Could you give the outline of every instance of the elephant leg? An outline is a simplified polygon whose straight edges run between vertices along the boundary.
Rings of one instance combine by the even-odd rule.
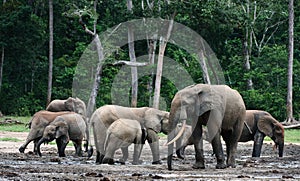
[[[184,151],[183,140],[181,136],[177,141],[176,139],[176,154],[178,158],[183,159],[184,159]]]
[[[122,152],[123,156],[119,161],[121,164],[125,164],[126,160],[127,161],[129,153],[128,152],[128,147],[121,147]]]
[[[194,141],[195,157],[196,162],[194,163],[192,167],[196,169],[204,169],[205,167],[204,162],[203,147],[202,130],[202,126],[198,121],[192,134],[192,137]]]
[[[156,133],[156,132],[151,129],[147,129],[147,140],[150,146],[153,158],[153,160],[152,164],[160,164],[162,163],[160,159],[159,146],[159,138]]]
[[[140,160],[139,159],[142,151],[143,145],[144,144],[138,143],[134,145],[134,149],[133,160],[133,164],[136,165],[140,164],[143,162]]]
[[[265,135],[262,134],[264,133],[262,133],[258,131],[257,131],[255,135],[254,136],[254,143],[253,148],[252,157],[260,157],[262,146]]]
[[[81,157],[82,155],[82,147],[81,149],[82,141],[80,140],[78,141],[73,141],[73,142],[75,149],[75,156],[77,156]]]
[[[65,150],[67,143],[64,143],[63,139],[61,138],[57,138],[56,140],[58,151],[59,157],[65,157],[66,155],[65,154]]]
[[[28,144],[32,141],[36,139],[37,138],[31,138],[33,137],[29,135],[26,140],[24,144],[19,148],[19,152],[21,153],[25,153],[24,152]],[[33,151],[35,151],[34,149]],[[35,150],[35,147],[34,148]]]
[[[33,150],[34,154],[38,154],[37,149],[37,143],[39,142],[40,138],[38,138],[34,140],[34,146]]]
[[[103,161],[105,155],[104,148],[105,141],[106,135],[106,131],[107,129],[104,124],[100,121],[93,124],[92,123],[94,137],[94,141],[96,149],[96,164],[101,164]]]
[[[226,168],[226,166],[224,162],[225,160],[222,146],[221,141],[220,133],[217,133],[213,139],[211,145],[212,143],[213,153],[215,153],[217,161],[216,169],[217,167],[217,169],[221,169]]]
[[[114,164],[114,156],[116,150],[117,150],[116,146],[119,144],[113,144],[111,141],[107,146],[107,148],[105,150],[105,155],[102,162],[104,164]]]

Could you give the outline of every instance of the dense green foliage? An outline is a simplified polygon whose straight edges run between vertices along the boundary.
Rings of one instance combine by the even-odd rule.
[[[145,1],[132,2],[134,6],[132,14],[128,12],[125,1],[118,2],[100,1],[97,7],[98,20],[97,25],[97,32],[99,33],[128,20],[137,19],[145,17],[160,17],[168,20],[175,13],[175,21],[193,29],[205,39],[216,54],[220,62],[225,75],[226,84],[238,90],[243,96],[247,109],[263,109],[274,115],[278,120],[283,121],[286,117],[287,72],[288,54],[288,6],[287,0],[250,2],[249,6],[250,14],[245,13],[246,2],[221,0],[214,1],[202,0],[196,1],[154,1],[153,8],[149,7]],[[31,115],[35,112],[45,108],[46,100],[48,72],[48,1],[33,1],[7,0],[5,4],[0,4],[0,48],[5,50],[2,85],[0,95],[0,111],[7,115]],[[84,0],[74,1],[62,0],[54,2],[54,54],[53,91],[52,98],[57,99],[63,99],[72,96],[72,83],[77,63],[88,44],[92,41],[92,37],[85,33],[78,21],[78,17],[67,16],[75,7],[81,9],[93,7],[93,2]],[[184,50],[172,44],[168,44],[165,54],[186,68],[195,82],[199,83],[203,82],[201,70],[196,60]],[[97,107],[106,104],[110,104],[112,99],[110,91],[114,79],[120,70],[120,67],[108,65],[104,66],[97,102]],[[299,43],[300,21],[300,3],[295,1],[295,44],[294,75],[299,75],[300,71]],[[149,106],[150,95],[148,82],[152,80],[150,76],[144,76],[139,79],[139,89],[138,106]],[[252,43],[250,60],[252,69],[248,72],[244,71],[244,48],[245,34],[247,29],[253,30],[255,36]],[[176,91],[174,84],[169,80],[163,78],[161,95],[166,102],[166,109],[169,109],[170,103]],[[294,76],[294,95],[293,99],[294,114],[297,120],[300,116],[300,80],[299,76]],[[108,58],[110,63],[116,60],[129,60],[128,47],[124,46]],[[148,55],[147,41],[137,41],[135,45],[136,56]],[[94,21],[90,16],[84,15],[83,20],[91,30]],[[247,90],[247,78],[252,78],[254,85],[254,90]],[[256,9],[256,18],[252,18]],[[175,71],[173,76],[177,76]],[[185,61],[189,62],[188,66]],[[158,46],[156,50],[158,54]]]

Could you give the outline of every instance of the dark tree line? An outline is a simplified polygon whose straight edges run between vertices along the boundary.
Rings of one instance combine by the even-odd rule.
[[[260,109],[268,111],[281,121],[286,120],[288,60],[289,38],[288,34],[289,24],[288,0],[270,1],[229,1],[225,0],[211,1],[166,1],[162,0],[152,1],[141,0],[137,2],[132,0],[133,6],[128,9],[125,2],[118,2],[98,1],[97,8],[98,19],[96,24],[97,34],[103,32],[109,28],[126,21],[146,17],[159,17],[170,20],[175,11],[174,21],[182,24],[194,30],[206,40],[218,57],[225,75],[226,84],[238,90],[243,96],[247,109]],[[0,4],[0,86],[0,111],[7,115],[30,115],[39,110],[45,108],[47,99],[49,57],[49,1],[17,1],[7,0]],[[87,34],[76,17],[71,17],[67,15],[74,7],[81,9],[94,7],[93,1],[78,1],[62,0],[53,2],[53,68],[52,99],[63,99],[72,95],[72,83],[77,63],[88,44],[92,41],[93,37]],[[294,2],[294,29],[293,90],[293,116],[299,120],[300,96],[300,79],[298,75],[300,70],[299,55],[300,6],[298,2]],[[200,83],[204,82],[202,71],[194,57],[177,46],[168,43],[165,49],[164,55],[175,60],[187,70],[195,82]],[[121,68],[117,66],[104,66],[96,103],[97,107],[111,103],[110,89],[114,78]],[[141,77],[139,81],[138,89],[137,106],[149,106],[149,99],[153,93],[149,92],[149,77]],[[162,85],[160,95],[166,100],[168,107],[177,89],[169,80],[162,78]],[[120,47],[118,52],[109,57],[108,62],[112,63],[116,60],[130,60],[128,46]],[[149,42],[137,41],[134,45],[135,57],[149,54]],[[83,14],[81,19],[87,27],[93,27],[94,21],[87,15]],[[158,55],[159,47],[158,42],[154,50]]]

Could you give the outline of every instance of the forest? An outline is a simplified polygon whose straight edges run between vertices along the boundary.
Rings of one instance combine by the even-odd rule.
[[[157,18],[171,20],[193,30],[205,40],[217,57],[224,74],[225,84],[239,91],[243,98],[247,109],[258,109],[267,111],[280,121],[286,120],[287,116],[288,53],[289,41],[289,17],[288,0],[272,0],[266,1],[244,0],[141,0],[132,2],[132,9],[128,10],[127,1],[98,1],[96,11],[92,11],[95,1],[80,0],[76,1],[65,0],[53,1],[53,35],[54,40],[53,53],[53,70],[52,99],[65,99],[73,95],[72,88],[77,65],[82,55],[94,38],[86,33],[81,22],[91,29],[97,16],[96,30],[99,35],[120,23],[143,18]],[[36,0],[3,0],[0,6],[0,49],[1,55],[0,70],[0,111],[5,115],[29,116],[40,110],[45,109],[47,101],[49,58],[49,6],[48,1]],[[101,80],[96,101],[96,107],[112,103],[112,96],[111,92],[113,81],[120,70],[122,66],[112,66],[113,63],[119,60],[130,60],[129,47],[126,45],[121,47],[115,47],[118,51],[110,55],[106,60],[107,64],[102,67]],[[300,116],[300,54],[300,6],[299,1],[295,1],[294,38],[293,87],[293,116],[297,121]],[[174,60],[186,70],[192,78],[194,83],[204,83],[203,73],[194,56],[175,44],[168,43],[163,56]],[[153,95],[146,82],[155,82],[151,76],[144,76],[138,80],[138,90],[137,107],[150,106],[149,100]],[[173,96],[178,91],[171,81],[163,78],[161,82],[161,90],[160,95],[165,101],[167,106],[163,109],[169,110]],[[135,57],[140,57],[149,53],[148,40],[134,42]],[[157,40],[155,54],[158,55],[159,47],[159,40]],[[175,71],[173,76],[178,76]]]

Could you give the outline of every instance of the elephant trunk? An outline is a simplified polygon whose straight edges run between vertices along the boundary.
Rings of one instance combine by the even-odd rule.
[[[278,145],[279,157],[283,157],[284,143],[279,143]]]
[[[43,137],[44,138],[41,138],[37,144],[37,152],[40,157],[42,156],[40,149],[40,145],[46,141],[47,139]]]

